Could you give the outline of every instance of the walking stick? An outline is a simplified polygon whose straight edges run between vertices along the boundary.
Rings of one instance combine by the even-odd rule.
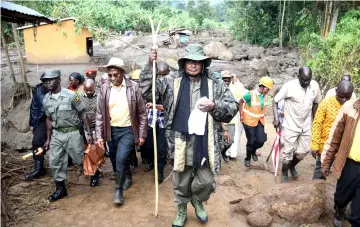
[[[158,168],[157,151],[157,147],[156,126],[156,121],[157,115],[155,114],[156,112],[156,61],[153,61],[153,69],[152,88],[152,92],[153,112],[153,118],[152,122],[153,132],[154,154],[155,184],[155,217],[158,217],[158,199],[159,195],[158,190]],[[157,27],[156,31],[155,32],[154,25],[153,21],[151,17],[151,15],[149,18],[152,31],[153,45],[152,49],[153,48],[157,49],[156,42],[157,35],[159,31],[161,20],[160,21]]]

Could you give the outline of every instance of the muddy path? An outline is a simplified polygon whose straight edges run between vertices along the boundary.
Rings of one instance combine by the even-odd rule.
[[[155,193],[153,172],[143,173],[144,166],[140,164],[133,174],[134,182],[133,186],[125,193],[125,204],[121,207],[115,207],[112,202],[115,182],[110,180],[112,169],[108,160],[104,169],[104,175],[101,179],[100,186],[93,188],[89,186],[89,178],[76,174],[74,170],[69,174],[68,189],[69,196],[54,203],[48,204],[46,211],[38,212],[20,218],[16,225],[26,227],[35,226],[39,227],[76,226],[161,226],[170,226],[176,213],[176,208],[173,202],[173,194],[171,178],[159,186],[159,216],[154,218],[154,207]],[[209,221],[206,226],[216,226],[247,227],[246,216],[232,212],[236,205],[230,205],[229,201],[253,195],[264,190],[271,185],[280,182],[280,177],[274,178],[270,161],[266,166],[265,161],[270,151],[271,144],[275,135],[273,128],[268,122],[265,127],[268,134],[268,141],[260,151],[261,155],[258,162],[253,164],[252,168],[248,169],[243,166],[243,162],[246,139],[244,133],[242,138],[241,149],[236,160],[224,165],[220,174],[216,177],[217,185],[216,192],[211,197],[206,206],[209,216]],[[299,182],[311,179],[314,166],[314,159],[308,155],[305,160],[299,164],[300,177]],[[331,176],[328,180],[327,194],[328,196],[327,213],[331,213],[333,193],[336,180]],[[204,226],[197,221],[192,205],[188,204],[188,220],[186,226]],[[312,224],[307,226],[331,226],[331,214],[320,219],[318,224]],[[51,182],[43,191],[41,200],[45,201],[49,193],[54,187]],[[289,223],[274,223],[272,227],[283,226],[297,226]],[[167,165],[165,175],[169,176],[171,169]],[[296,184],[297,182],[291,181],[290,184]],[[47,176],[50,182],[50,172]]]

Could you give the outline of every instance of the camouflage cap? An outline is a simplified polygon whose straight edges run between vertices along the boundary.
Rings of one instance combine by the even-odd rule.
[[[60,70],[56,69],[51,69],[53,70],[46,70],[41,77],[41,81],[43,79],[51,79],[56,78],[61,76],[61,74]]]

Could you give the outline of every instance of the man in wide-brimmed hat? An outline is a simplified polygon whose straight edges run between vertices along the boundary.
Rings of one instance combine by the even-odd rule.
[[[195,209],[196,215],[201,222],[205,223],[208,219],[203,203],[209,199],[211,193],[215,191],[214,173],[219,171],[221,157],[220,152],[224,145],[221,122],[229,122],[237,113],[239,106],[230,91],[222,80],[213,79],[213,75],[207,69],[211,63],[211,59],[204,54],[203,47],[197,44],[187,46],[185,56],[178,61],[179,69],[177,74],[157,79],[157,83],[156,92],[158,99],[165,108],[167,126],[174,137],[174,169],[173,178],[175,202],[178,206],[178,212],[176,218],[173,223],[173,226],[184,226],[187,216],[187,203],[191,202]],[[151,48],[149,63],[143,69],[140,75],[140,88],[146,102],[152,102],[151,94],[152,86],[152,66],[157,57],[157,49]],[[188,125],[190,114],[195,108],[207,113],[203,122],[205,122],[204,133],[194,134],[188,132],[194,127],[199,130],[200,125]]]
[[[147,133],[147,114],[145,104],[138,86],[135,82],[125,78],[125,74],[130,72],[130,68],[126,67],[122,59],[116,58],[111,58],[108,64],[99,68],[98,71],[107,73],[110,83],[104,83],[101,89],[98,103],[96,121],[96,130],[97,142],[104,149],[104,141],[108,143],[110,157],[113,167],[116,172],[116,185],[114,203],[119,206],[124,203],[123,194],[123,190],[127,189],[131,186],[132,180],[129,161],[131,154],[134,150],[135,143],[139,143],[140,146],[144,144]]]

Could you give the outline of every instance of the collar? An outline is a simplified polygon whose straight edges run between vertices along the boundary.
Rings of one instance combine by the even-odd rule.
[[[354,102],[353,106],[355,109],[360,110],[360,99],[359,98]]]
[[[126,86],[126,82],[124,77],[123,80],[120,86],[116,86],[112,84],[114,83],[110,82],[110,86],[111,88],[120,89],[121,87],[125,87]]]
[[[306,91],[307,89],[311,88],[312,80],[310,82],[308,86],[308,87],[305,88],[301,86],[299,79],[295,79],[297,80],[297,84],[304,90]]]
[[[256,90],[255,88],[256,95],[261,96],[265,96],[265,95],[260,93],[257,88]]]
[[[59,96],[60,97],[65,96],[64,93],[65,93],[65,89],[62,87],[61,86],[61,90]],[[52,94],[54,93],[50,92],[50,97],[53,98],[52,96],[54,95]]]

